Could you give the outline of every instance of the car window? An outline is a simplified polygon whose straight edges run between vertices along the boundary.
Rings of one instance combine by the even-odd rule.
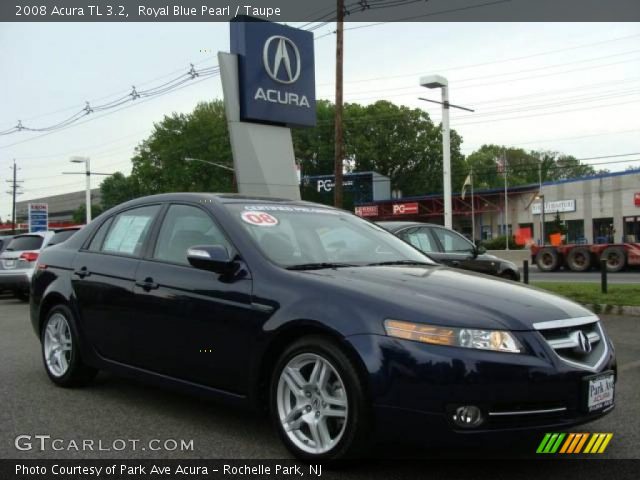
[[[139,256],[154,219],[160,208],[159,204],[128,210],[117,215],[113,221],[102,246],[101,251],[108,253],[118,253],[128,255]]]
[[[95,251],[100,251],[105,237],[113,220],[113,216],[104,222],[99,228],[92,239],[88,247],[88,250]]]
[[[163,221],[158,238],[153,256],[155,259],[188,265],[187,250],[191,247],[198,245],[223,245],[230,251],[230,245],[220,230],[208,214],[199,208],[187,205],[171,205]]]
[[[8,251],[17,251],[38,250],[41,248],[44,238],[39,235],[26,235],[22,236],[15,237],[10,241],[5,250]]]
[[[65,230],[55,233],[47,245],[48,246],[58,245],[68,239],[75,234],[78,230]]]
[[[438,250],[434,243],[430,234],[426,228],[413,228],[401,232],[399,236],[401,238],[420,250],[428,253],[437,252]]]
[[[253,238],[259,249],[267,258],[284,267],[289,267],[330,262],[357,266],[393,262],[415,262],[429,264],[433,263],[430,259],[384,229],[354,215],[344,213],[333,209],[302,205],[272,205],[230,203],[225,206]]]
[[[438,238],[443,248],[446,253],[464,253],[473,251],[473,245],[463,237],[456,233],[442,228],[434,228],[433,231]]]

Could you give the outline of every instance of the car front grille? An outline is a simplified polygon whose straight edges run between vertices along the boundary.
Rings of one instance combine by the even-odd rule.
[[[589,370],[597,370],[605,359],[608,349],[606,337],[597,316],[576,318],[535,323],[534,327],[540,334],[561,360],[568,364]]]

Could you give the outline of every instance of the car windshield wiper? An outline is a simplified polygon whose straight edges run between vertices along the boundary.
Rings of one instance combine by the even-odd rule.
[[[317,263],[310,263],[287,266],[286,269],[291,270],[302,270],[325,269],[333,269],[338,268],[355,267],[359,265],[343,263],[319,262]]]
[[[382,266],[403,265],[415,265],[434,266],[435,264],[424,262],[409,260],[398,260],[394,261],[390,261],[370,263],[366,264],[366,266]]]

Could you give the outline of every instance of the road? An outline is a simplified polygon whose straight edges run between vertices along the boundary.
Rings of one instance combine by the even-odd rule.
[[[563,271],[551,272],[540,272],[535,265],[530,267],[529,278],[531,282],[541,281],[550,282],[561,282],[570,283],[574,282],[587,283],[599,283],[601,279],[600,271],[580,272]],[[634,268],[634,270],[608,274],[608,283],[615,284],[640,284],[640,270]]]
[[[0,353],[0,458],[30,459],[129,458],[151,459],[192,458],[243,458],[248,459],[289,458],[288,454],[277,438],[266,418],[198,398],[101,373],[90,387],[75,389],[59,389],[49,381],[42,366],[38,341],[31,328],[26,305],[10,297],[0,297]],[[617,407],[609,416],[576,430],[584,432],[614,432],[614,438],[604,455],[608,458],[639,458],[640,430],[640,318],[609,316],[604,318],[605,326],[616,344],[620,373],[616,391]],[[152,439],[193,440],[193,451],[154,451],[147,449],[100,452],[52,451],[19,451],[14,447],[15,436],[44,434],[67,440],[92,439],[110,446],[115,439],[139,439],[142,446]],[[471,450],[451,448],[409,450],[410,454],[425,458],[460,457],[477,456],[480,450],[483,457],[535,457],[533,443],[517,446],[493,445]],[[532,441],[536,444],[541,440],[537,435]],[[368,478],[376,477],[375,472],[369,472]],[[350,474],[344,473],[345,478],[353,478]]]

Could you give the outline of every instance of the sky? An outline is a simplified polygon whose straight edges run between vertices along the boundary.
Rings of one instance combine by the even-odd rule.
[[[465,155],[488,143],[568,153],[595,167],[617,171],[640,166],[640,23],[347,23],[345,34],[344,84],[346,101],[370,103],[383,99],[428,111],[435,123],[441,121],[440,106],[418,100],[419,96],[439,100],[439,91],[419,87],[419,76],[439,73],[449,79],[451,103],[475,109],[475,113],[452,110],[451,125],[463,138],[462,150]],[[76,23],[0,24],[0,133],[18,123],[35,128],[56,124],[84,107],[87,100],[92,106],[127,95],[134,84],[138,89],[156,86],[188,71],[192,62],[200,69],[217,65],[216,52],[229,50],[229,32],[227,23]],[[218,76],[188,82],[183,89],[155,98],[133,102],[116,111],[91,114],[74,126],[47,134],[22,131],[0,137],[0,213],[2,220],[10,216],[9,180],[13,158],[19,167],[18,178],[23,181],[19,201],[84,189],[83,175],[65,175],[61,172],[80,171],[82,166],[68,162],[72,155],[90,156],[93,172],[129,174],[134,147],[151,133],[153,124],[172,112],[190,113],[198,102],[223,98]],[[335,85],[335,25],[329,24],[315,30],[316,85],[318,98],[334,99]],[[93,187],[98,185],[101,177],[93,177]]]

